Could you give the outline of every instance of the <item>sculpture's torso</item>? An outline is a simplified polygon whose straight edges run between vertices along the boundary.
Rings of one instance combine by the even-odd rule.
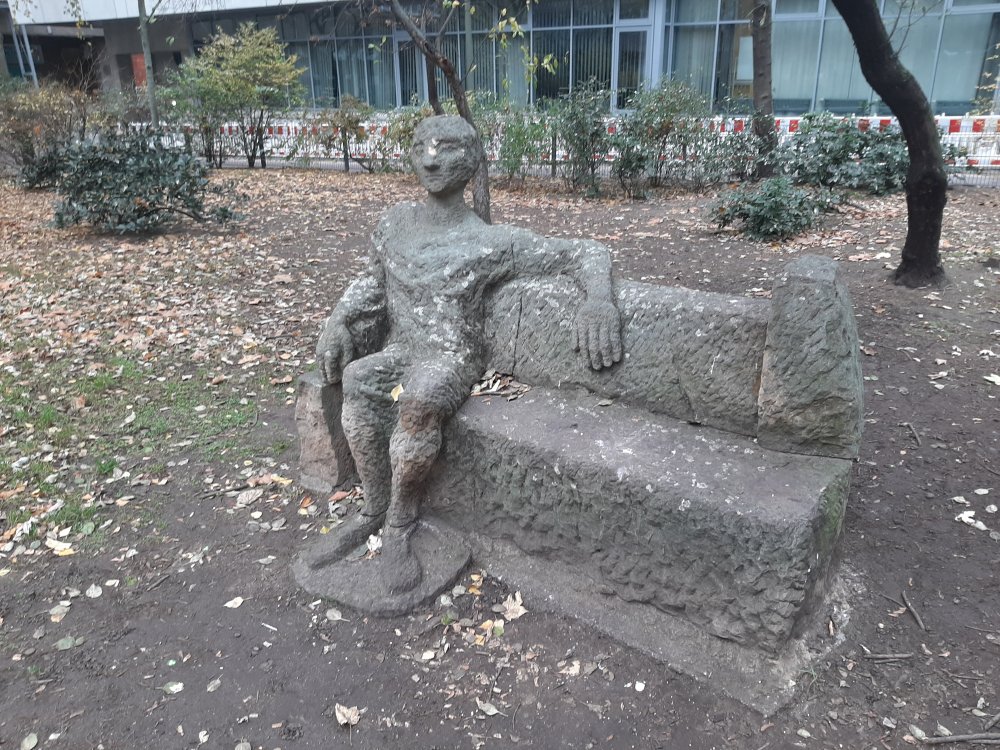
[[[423,349],[430,355],[451,354],[471,362],[482,354],[483,297],[496,283],[507,276],[512,266],[511,237],[503,228],[485,225],[472,213],[454,228],[427,223],[422,206],[415,204],[400,204],[389,210],[381,221],[374,238],[374,250],[384,269],[389,322],[389,343],[404,343],[418,356]]]

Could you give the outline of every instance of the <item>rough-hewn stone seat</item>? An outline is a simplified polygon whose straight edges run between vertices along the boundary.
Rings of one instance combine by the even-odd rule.
[[[429,512],[453,526],[512,541],[526,552],[572,565],[627,600],[644,602],[681,616],[718,636],[775,652],[786,641],[824,569],[839,531],[851,469],[849,460],[796,455],[763,449],[749,438],[689,424],[628,405],[599,406],[600,396],[537,388],[513,402],[501,396],[470,399],[446,428],[444,449],[428,491]]]
[[[535,386],[527,395],[510,402],[499,396],[470,398],[446,428],[444,447],[432,473],[426,506],[429,516],[459,529],[508,540],[527,553],[570,566],[621,596],[685,618],[709,633],[774,653],[790,638],[826,573],[846,503],[852,458],[857,455],[862,425],[861,379],[853,311],[833,261],[808,256],[790,263],[775,283],[770,300],[744,298],[636,283],[620,283],[615,292],[622,315],[625,358],[617,367],[597,372],[583,365],[573,350],[572,325],[581,296],[573,285],[558,278],[524,281],[504,287],[491,299],[484,333],[494,368]],[[326,488],[349,479],[352,466],[339,426],[339,389],[306,377],[301,383],[298,409],[305,483]]]

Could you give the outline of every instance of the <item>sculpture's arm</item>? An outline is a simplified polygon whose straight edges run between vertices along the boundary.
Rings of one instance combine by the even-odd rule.
[[[585,301],[580,307],[577,315],[575,347],[595,370],[610,366],[622,359],[621,319],[613,294],[610,253],[607,247],[593,240],[568,240],[542,237],[526,231],[518,231],[514,233],[511,277],[566,275],[572,277],[585,295]]]
[[[380,348],[384,339],[388,322],[385,286],[381,263],[374,258],[368,271],[351,283],[325,323],[317,346],[316,352],[324,379],[328,383],[339,382],[345,367],[353,360],[371,353]]]

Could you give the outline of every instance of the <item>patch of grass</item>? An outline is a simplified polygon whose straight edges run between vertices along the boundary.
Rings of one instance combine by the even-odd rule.
[[[57,511],[49,516],[46,520],[50,525],[58,527],[70,526],[75,530],[79,530],[79,527],[86,522],[93,520],[98,510],[94,505],[87,506],[77,499],[71,501],[67,501],[65,505]]]
[[[40,410],[35,422],[36,429],[45,430],[57,425],[61,421],[62,416],[52,404],[45,404]]]
[[[115,468],[117,468],[118,464],[116,460],[112,458],[107,458],[98,460],[95,465],[95,469],[98,475],[106,477],[113,475]]]

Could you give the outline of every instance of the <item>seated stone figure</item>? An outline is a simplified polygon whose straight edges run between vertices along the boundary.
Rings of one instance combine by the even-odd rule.
[[[372,582],[372,597],[404,595],[421,585],[421,563],[411,546],[425,479],[442,446],[442,425],[458,410],[487,366],[488,347],[484,339],[485,300],[497,285],[524,277],[567,275],[585,296],[575,320],[575,344],[586,366],[594,370],[610,367],[622,358],[621,319],[612,294],[610,254],[604,246],[592,241],[546,239],[522,228],[486,225],[466,204],[463,193],[479,162],[481,145],[475,132],[462,118],[445,116],[426,119],[416,129],[411,158],[416,174],[428,193],[425,203],[401,203],[388,210],[377,225],[368,270],[350,286],[326,322],[317,349],[324,382],[343,384],[342,425],[364,489],[364,508],[302,555],[301,562],[317,575],[365,543],[371,535],[382,529],[381,562],[373,567],[384,580]]]

